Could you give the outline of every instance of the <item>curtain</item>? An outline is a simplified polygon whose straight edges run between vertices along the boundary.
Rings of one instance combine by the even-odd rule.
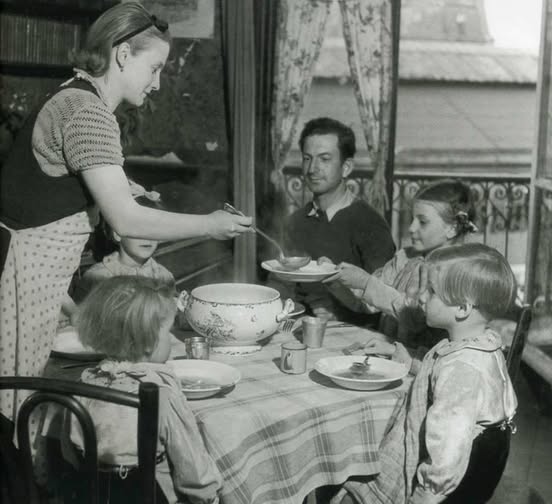
[[[255,123],[255,56],[253,0],[236,0],[228,1],[222,0],[223,52],[227,87],[226,91],[233,175],[232,183],[233,189],[233,205],[247,215],[255,217],[255,165],[254,161]],[[241,282],[256,283],[256,234],[247,233],[234,240],[234,279]]]
[[[277,34],[273,108],[272,145],[274,168],[271,181],[283,188],[283,179],[281,171],[293,140],[299,116],[303,106],[305,96],[310,88],[313,70],[320,51],[329,10],[328,0],[280,0],[280,5]]]
[[[382,214],[388,210],[390,204],[387,191],[386,169],[390,154],[390,143],[394,143],[392,127],[393,113],[393,68],[394,64],[392,0],[339,0],[343,21],[343,29],[354,90],[371,163],[374,169],[374,176],[368,192],[369,201]]]

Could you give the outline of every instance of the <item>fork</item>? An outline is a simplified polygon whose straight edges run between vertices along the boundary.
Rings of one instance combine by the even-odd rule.
[[[288,319],[283,322],[281,329],[280,328],[279,332],[284,333],[292,333],[292,330],[294,325],[296,321],[293,319]]]

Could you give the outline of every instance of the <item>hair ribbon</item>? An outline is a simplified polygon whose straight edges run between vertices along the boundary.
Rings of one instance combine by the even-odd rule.
[[[456,213],[456,217],[460,224],[461,224],[467,228],[469,232],[470,232],[474,233],[478,231],[478,228],[474,222],[470,220],[467,212],[463,211],[459,211]]]

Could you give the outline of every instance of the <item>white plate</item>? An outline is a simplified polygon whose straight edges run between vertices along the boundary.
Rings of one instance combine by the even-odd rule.
[[[217,394],[222,390],[233,386],[240,380],[241,376],[240,372],[235,368],[226,364],[213,361],[188,359],[189,360],[175,360],[167,362],[173,369],[176,376],[182,382],[182,390],[188,399],[198,399],[210,397]],[[199,388],[190,387],[185,385],[186,381],[195,383],[198,380],[205,381],[206,385]]]
[[[261,262],[262,268],[272,273],[278,278],[285,281],[298,282],[318,282],[336,273],[338,270],[335,265],[327,263],[318,264],[314,260],[305,266],[293,271],[285,271],[277,260],[274,259]]]
[[[330,378],[333,382],[342,387],[357,390],[376,390],[384,388],[401,380],[408,374],[408,370],[404,364],[385,359],[374,357],[370,357],[369,361],[370,365],[369,372],[379,376],[368,378],[356,378],[339,376],[343,372],[348,371],[354,362],[363,362],[365,358],[364,354],[355,356],[341,356],[322,358],[315,363],[315,369],[320,373]]]

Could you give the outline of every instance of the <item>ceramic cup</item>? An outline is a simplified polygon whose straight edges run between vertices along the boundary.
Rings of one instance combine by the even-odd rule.
[[[301,374],[306,372],[306,365],[307,347],[305,344],[298,342],[289,342],[281,345],[281,360],[280,367],[283,372],[291,374]]]
[[[311,348],[318,348],[322,347],[324,335],[326,328],[327,320],[317,317],[307,316],[302,319],[303,343]]]

